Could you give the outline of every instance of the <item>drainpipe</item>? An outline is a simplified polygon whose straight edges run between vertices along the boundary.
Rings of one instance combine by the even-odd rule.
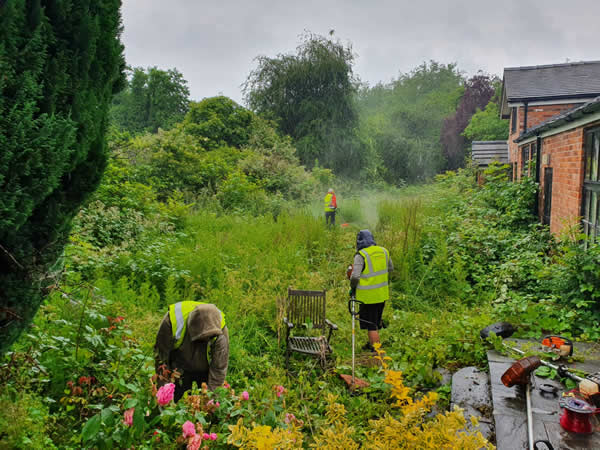
[[[540,182],[541,162],[542,145],[542,141],[541,137],[538,136],[536,140],[536,150],[537,148],[536,156],[536,171],[535,180],[538,184]]]
[[[523,132],[526,132],[528,127],[528,103],[526,100],[524,103],[524,109],[523,128]]]
[[[541,194],[540,189],[541,158],[542,148],[542,138],[538,135],[536,142],[536,169],[535,180],[538,186],[536,192],[535,200],[534,213],[539,219],[541,210],[540,205]]]

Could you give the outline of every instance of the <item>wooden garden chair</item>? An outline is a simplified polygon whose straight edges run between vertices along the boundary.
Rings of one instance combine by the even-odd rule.
[[[326,369],[327,356],[333,352],[330,343],[330,339],[333,331],[339,328],[326,318],[326,291],[295,290],[288,287],[288,298],[286,304],[285,316],[283,320],[287,327],[286,336],[286,368],[289,369],[289,358],[292,351],[312,355],[318,357],[322,370]],[[306,335],[309,331],[299,332],[311,329],[321,330],[321,334],[317,336]],[[297,334],[305,334],[304,336]]]

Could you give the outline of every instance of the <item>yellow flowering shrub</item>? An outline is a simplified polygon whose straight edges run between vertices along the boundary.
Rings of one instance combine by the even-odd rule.
[[[357,442],[354,428],[348,425],[347,412],[344,405],[337,402],[338,396],[331,394],[327,394],[326,418],[325,425],[314,431],[312,447],[329,450],[378,449],[450,449],[473,450],[495,448],[482,435],[479,431],[467,431],[466,422],[460,407],[426,421],[426,416],[432,409],[438,398],[437,392],[430,392],[418,398],[411,396],[411,389],[404,385],[401,371],[390,370],[388,362],[390,358],[377,346],[377,358],[380,362],[385,375],[385,382],[391,386],[392,409],[381,418],[369,421],[369,430],[365,432],[364,442]],[[251,429],[244,427],[241,418],[235,426],[230,426],[231,434],[227,442],[239,448],[260,449],[293,449],[302,447],[303,437],[299,427],[294,425],[286,429],[254,425]],[[472,425],[477,427],[477,419],[472,419]]]
[[[252,428],[248,428],[243,425],[242,419],[239,419],[236,425],[229,426],[231,434],[228,438],[227,443],[239,448],[260,450],[283,449],[295,449],[302,448],[303,436],[299,429],[292,423],[288,429],[278,428],[272,429],[270,426],[253,424]]]

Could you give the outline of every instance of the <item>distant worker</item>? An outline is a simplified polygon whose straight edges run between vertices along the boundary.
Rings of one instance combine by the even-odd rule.
[[[324,199],[324,208],[325,212],[326,224],[330,226],[335,226],[335,216],[337,208],[337,203],[335,194],[333,189],[330,188],[327,194]]]
[[[369,230],[360,230],[357,236],[356,249],[350,280],[351,287],[350,292],[351,297],[355,297],[357,301],[361,303],[359,313],[360,328],[368,330],[368,341],[362,350],[374,351],[373,344],[380,342],[379,330],[382,326],[382,315],[386,301],[390,298],[389,287],[389,274],[393,269],[393,264],[388,251],[383,247],[376,245],[373,235]]]
[[[164,317],[160,325],[155,344],[155,359],[157,373],[159,368],[163,363],[171,370],[176,370],[182,374],[176,384],[174,400],[178,401],[186,390],[191,389],[194,380],[200,388],[202,383],[207,383],[208,388],[212,391],[224,383],[228,367],[229,349],[229,339],[224,314],[213,304],[191,301],[183,301],[169,306],[169,311]]]

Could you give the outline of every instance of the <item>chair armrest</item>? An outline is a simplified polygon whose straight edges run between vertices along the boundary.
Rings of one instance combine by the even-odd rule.
[[[289,322],[287,318],[284,318],[283,321],[287,326],[290,330],[291,329],[294,327],[294,324],[290,322]]]
[[[338,329],[338,326],[327,319],[325,319],[325,321],[326,325],[330,327],[331,329],[336,330]]]

